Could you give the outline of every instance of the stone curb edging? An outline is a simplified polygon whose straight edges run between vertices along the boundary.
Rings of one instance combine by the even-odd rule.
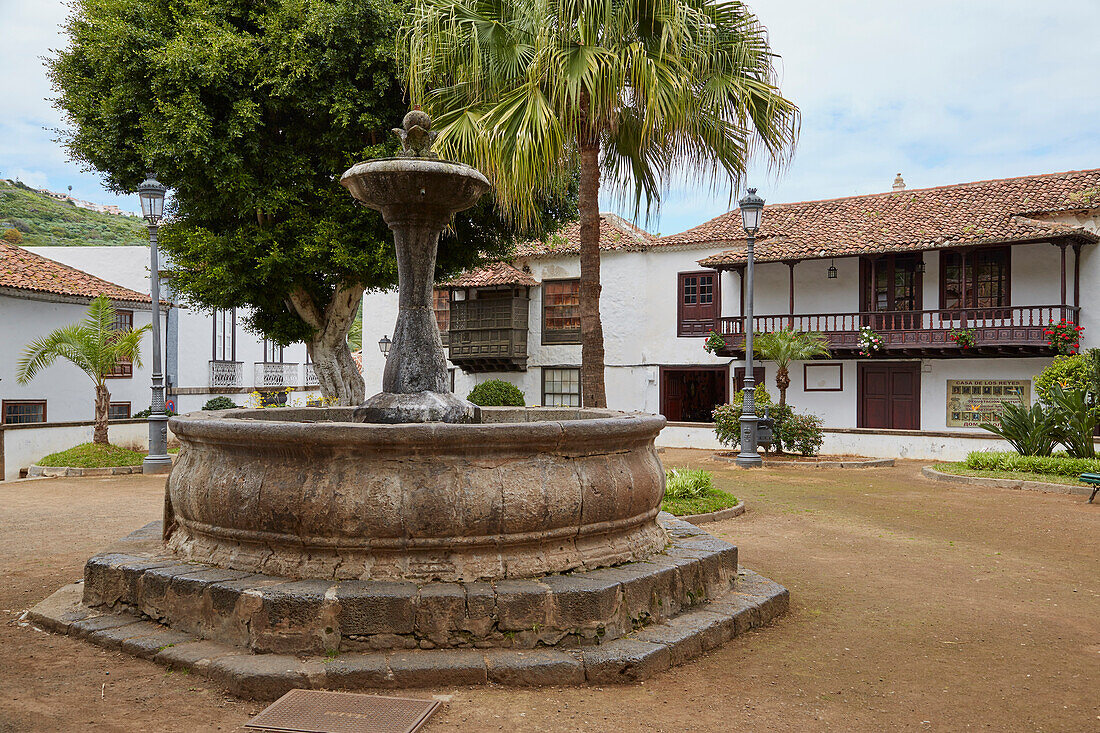
[[[677,519],[698,525],[699,524],[713,522],[735,517],[744,514],[746,510],[745,502],[739,502],[737,505],[712,512],[699,514],[678,516]]]
[[[929,465],[921,469],[922,475],[932,480],[963,485],[969,485],[993,488],[1001,488],[1090,496],[1093,487],[1030,481],[1017,479],[1004,479],[959,475],[938,471]]]
[[[138,474],[143,473],[143,466],[96,467],[92,468],[68,467],[49,467],[37,465],[31,465],[28,469],[27,478],[75,477],[81,477]]]
[[[895,466],[895,459],[889,458],[877,458],[848,461],[827,461],[805,462],[793,461],[769,462],[765,461],[764,468],[841,468],[848,469],[890,467]],[[712,456],[716,460],[733,463],[737,460],[733,457],[726,456],[717,453]]]
[[[23,617],[44,630],[72,635],[111,650],[119,650],[173,668],[184,668],[227,688],[233,695],[261,700],[274,700],[294,688],[330,689],[395,688],[483,684],[490,682],[512,686],[602,684],[639,681],[694,659],[749,630],[766,624],[789,609],[789,590],[747,569],[739,568],[736,589],[694,610],[603,644],[565,649],[445,649],[341,654],[335,657],[250,654],[239,647],[208,641],[126,613],[118,614],[92,609],[82,605],[83,581],[67,585],[28,611]]]

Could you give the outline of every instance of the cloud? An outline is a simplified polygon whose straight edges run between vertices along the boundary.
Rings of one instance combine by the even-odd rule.
[[[18,168],[4,173],[5,177],[9,178],[13,180],[18,180],[27,185],[33,188],[44,188],[48,187],[48,178],[47,174],[41,171],[35,171]]]

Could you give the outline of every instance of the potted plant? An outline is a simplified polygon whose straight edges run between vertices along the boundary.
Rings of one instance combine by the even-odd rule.
[[[974,347],[976,343],[976,331],[972,328],[951,328],[948,333],[948,337],[963,350],[967,350]]]
[[[726,343],[722,336],[715,330],[711,330],[703,346],[704,350],[713,354],[724,347]]]
[[[1048,345],[1061,355],[1074,355],[1078,353],[1080,345],[1080,336],[1084,329],[1072,321],[1062,320],[1057,323],[1052,323],[1043,331],[1048,341]]]
[[[859,352],[862,356],[870,357],[882,348],[883,344],[883,338],[868,326],[860,327],[858,339],[860,349]]]

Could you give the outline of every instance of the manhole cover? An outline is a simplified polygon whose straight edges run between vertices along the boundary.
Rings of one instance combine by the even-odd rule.
[[[250,720],[245,726],[263,730],[299,733],[412,733],[419,730],[441,703],[434,700],[417,699],[298,689],[293,689]]]

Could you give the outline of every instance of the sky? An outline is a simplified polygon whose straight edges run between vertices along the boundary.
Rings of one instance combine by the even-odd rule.
[[[802,109],[802,131],[790,166],[776,172],[765,160],[754,160],[746,178],[769,203],[799,201],[887,191],[899,171],[910,188],[1057,171],[1100,167],[1100,93],[1095,85],[1100,53],[1094,34],[1100,26],[1100,0],[987,0],[902,2],[898,0],[748,0],[768,30],[772,48],[779,55],[780,91]],[[66,152],[54,142],[62,117],[48,100],[52,93],[41,58],[65,43],[57,28],[68,12],[62,0],[0,0],[0,176],[61,191],[71,184],[74,196],[137,211],[136,197],[117,197],[102,187],[100,177],[67,160]],[[674,234],[728,211],[731,191],[702,188],[685,175],[673,179],[656,215],[638,222],[654,233]],[[632,209],[605,198],[601,206],[631,217]]]

